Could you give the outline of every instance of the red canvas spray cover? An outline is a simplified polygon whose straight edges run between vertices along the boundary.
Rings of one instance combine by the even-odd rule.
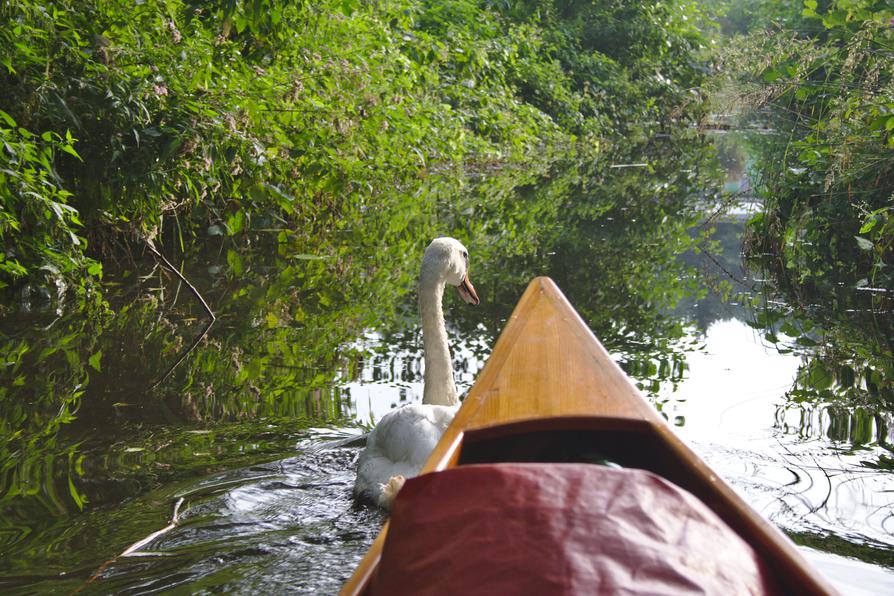
[[[778,592],[754,550],[698,499],[675,485],[647,471],[582,464],[493,464],[464,466],[407,480],[394,505],[390,526],[373,589],[374,594],[668,594],[765,594]]]

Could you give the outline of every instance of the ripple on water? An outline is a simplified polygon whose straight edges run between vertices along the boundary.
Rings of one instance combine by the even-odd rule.
[[[354,461],[359,450],[346,446],[305,452],[292,458],[217,475],[197,483],[184,492],[185,501],[176,527],[149,543],[135,556],[119,558],[105,568],[89,587],[101,592],[139,593],[188,585],[191,592],[265,593],[276,592],[303,593],[335,593],[349,576],[377,534],[383,520],[381,512],[355,506],[351,494],[354,478]]]
[[[865,459],[871,457],[872,449],[854,453],[841,452],[820,441],[804,442],[777,437],[767,437],[763,441],[755,440],[751,449],[732,448],[716,444],[694,443],[695,447],[708,463],[742,493],[745,499],[765,516],[786,531],[797,534],[804,533],[838,537],[848,542],[887,552],[894,551],[894,534],[892,530],[892,501],[890,495],[894,493],[894,474],[865,468]]]

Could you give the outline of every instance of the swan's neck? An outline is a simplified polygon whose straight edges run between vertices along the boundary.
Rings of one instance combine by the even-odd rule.
[[[444,281],[423,275],[420,279],[419,296],[423,335],[424,357],[424,385],[423,404],[448,405],[452,406],[459,403],[453,378],[453,370],[443,312],[442,302],[445,286]]]

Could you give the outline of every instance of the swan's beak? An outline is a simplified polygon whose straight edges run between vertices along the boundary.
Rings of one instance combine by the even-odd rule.
[[[456,286],[457,292],[464,302],[473,305],[478,305],[480,301],[478,296],[467,274],[460,285]]]

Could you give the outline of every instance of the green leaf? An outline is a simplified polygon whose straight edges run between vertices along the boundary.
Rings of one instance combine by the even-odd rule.
[[[88,362],[91,367],[97,371],[101,373],[101,361],[103,352],[100,350],[89,357]]]
[[[843,10],[833,10],[826,14],[823,19],[823,23],[826,28],[832,28],[841,26],[846,24],[847,12]]]
[[[241,233],[244,229],[244,218],[245,220],[244,212],[240,210],[229,216],[226,223],[228,230],[229,228],[230,235],[235,235]]]
[[[70,145],[66,144],[61,146],[62,151],[73,156],[79,160],[83,162],[83,159],[74,148]]]
[[[9,114],[2,110],[0,110],[0,120],[3,120],[9,127],[14,128],[16,127],[16,122]]]
[[[865,238],[858,236],[854,236],[855,239],[860,249],[866,251],[870,251],[874,249],[874,245],[873,242]]]
[[[243,271],[243,261],[241,255],[237,252],[233,250],[228,250],[227,255],[227,262],[234,276],[238,276],[242,275]]]
[[[800,335],[800,331],[790,322],[786,321],[780,326],[779,332],[784,334],[790,337],[797,337]]]
[[[814,361],[811,365],[808,375],[808,382],[814,389],[821,390],[827,389],[834,383],[834,378],[832,374],[822,362],[818,361]]]
[[[889,119],[887,116],[883,115],[875,118],[869,123],[869,128],[872,130],[881,130],[886,127]]]
[[[70,476],[68,480],[70,494],[80,510],[83,510],[84,506],[86,502],[86,498],[81,495],[74,484],[74,483]]]
[[[866,221],[860,229],[859,232],[862,234],[869,232],[877,225],[878,221],[875,217],[871,217]]]

